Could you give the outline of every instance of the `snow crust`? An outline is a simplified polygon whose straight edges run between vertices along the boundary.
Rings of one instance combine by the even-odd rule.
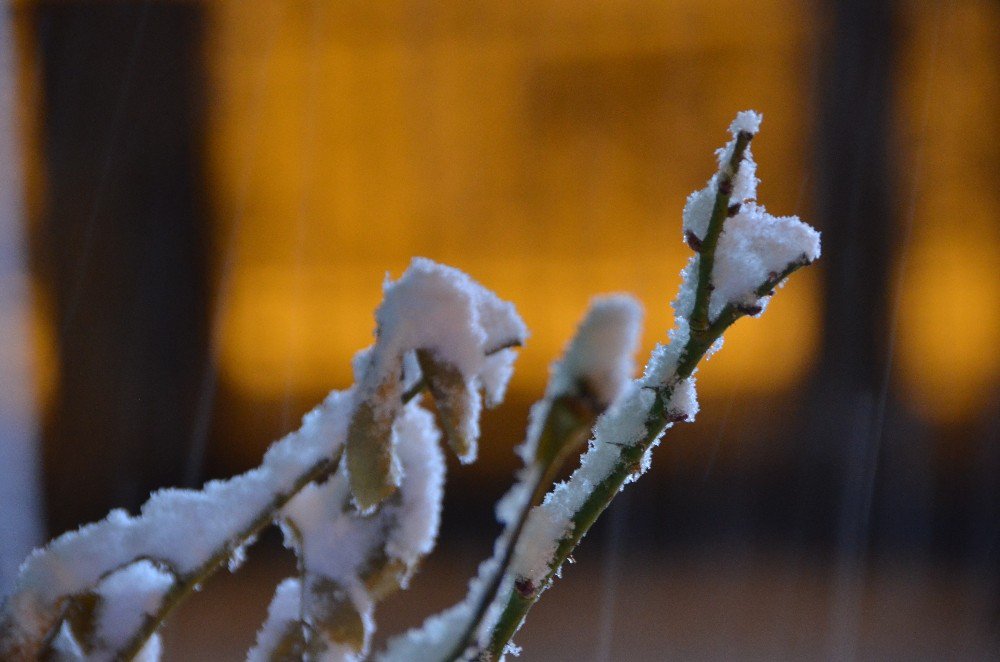
[[[747,132],[753,134],[758,133],[763,118],[761,114],[751,110],[739,111],[728,129],[734,136],[740,132]]]

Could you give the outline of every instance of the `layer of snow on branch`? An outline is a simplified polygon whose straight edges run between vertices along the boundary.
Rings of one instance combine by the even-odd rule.
[[[138,517],[131,517],[123,510],[114,510],[103,520],[58,537],[48,545],[32,553],[22,567],[15,593],[5,606],[3,620],[36,641],[54,624],[57,599],[95,588],[103,576],[143,558],[152,558],[176,575],[183,577],[193,572],[222,550],[268,508],[276,496],[290,492],[297,479],[322,460],[331,457],[343,443],[352,404],[352,393],[332,392],[323,403],[305,416],[300,429],[272,445],[259,468],[225,481],[210,481],[201,491],[174,489],[159,490],[144,504]]]
[[[705,187],[693,193],[688,197],[683,213],[683,230],[700,239],[704,239],[716,200],[720,173],[716,172]],[[754,200],[759,181],[756,177],[756,166],[749,144],[733,179],[733,186],[730,198],[730,204]],[[735,148],[738,133],[745,132],[755,135],[758,131],[763,117],[754,111],[741,111],[729,128],[732,138],[725,146],[716,152],[720,170],[727,166]]]
[[[433,352],[439,360],[455,367],[468,378],[490,383],[492,395],[498,396],[505,386],[505,382],[495,383],[498,373],[505,373],[504,366],[512,360],[512,355],[499,352],[501,358],[489,357],[500,348],[523,343],[527,336],[527,329],[511,303],[504,301],[459,270],[422,258],[414,258],[403,276],[395,282],[385,281],[383,301],[376,313],[378,332],[377,355],[372,357],[372,379],[381,384],[385,367],[392,367],[407,351],[425,349]]]
[[[710,317],[715,317],[726,303],[753,305],[759,297],[755,293],[755,289],[796,263],[810,263],[820,256],[820,234],[795,216],[775,217],[767,213],[763,207],[752,203],[743,204],[740,212],[726,221],[717,247],[713,282],[715,289],[712,294],[709,311]]]
[[[580,466],[567,481],[556,486],[546,497],[543,503],[531,511],[511,564],[513,574],[533,582],[539,582],[546,574],[560,540],[572,530],[572,517],[581,508],[596,486],[610,474],[619,460],[622,446],[634,445],[644,438],[647,432],[645,423],[655,397],[653,389],[642,388],[640,382],[633,381],[606,413],[599,418],[587,451],[582,457]]]

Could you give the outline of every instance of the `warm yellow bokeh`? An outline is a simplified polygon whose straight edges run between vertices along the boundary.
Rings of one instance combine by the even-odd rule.
[[[827,26],[813,6],[788,0],[645,1],[501,3],[208,1],[209,189],[213,195],[217,328],[223,380],[239,394],[261,403],[349,384],[351,355],[369,343],[383,275],[398,276],[414,254],[454,264],[516,303],[533,333],[513,385],[531,395],[542,390],[549,361],[558,354],[592,295],[615,290],[636,293],[648,310],[642,352],[663,338],[672,318],[668,303],[689,252],[679,238],[680,211],[687,193],[703,184],[713,168],[712,154],[735,110],[753,106],[766,115],[755,149],[763,179],[760,195],[772,212],[810,214],[818,48]],[[910,2],[899,5],[901,54],[894,82],[900,215],[907,226],[899,233],[893,277],[898,298],[894,366],[899,385],[923,417],[942,424],[974,417],[995,393],[1000,372],[1000,237],[995,163],[1000,146],[988,123],[1000,103],[1000,7],[986,0],[961,0],[944,5]],[[703,394],[765,394],[795,385],[812,365],[819,340],[819,275],[812,270],[796,279],[761,320],[741,323],[727,335],[727,350],[703,367]],[[36,218],[45,199],[36,124],[41,109],[33,51],[18,43],[25,62],[19,82],[26,202]],[[37,284],[33,319],[36,377],[43,403],[58,379],[53,330]]]
[[[902,382],[918,412],[938,423],[963,421],[991,401],[1000,377],[1000,193],[995,162],[1000,152],[1000,138],[992,125],[982,123],[1000,107],[1000,59],[1000,8],[995,3],[968,1],[954,3],[945,15],[936,6],[913,3],[906,15],[910,37],[901,68],[904,116],[903,152],[910,157],[900,178],[911,195],[900,196],[905,222],[913,228],[909,246],[900,246],[899,311],[897,353]]]
[[[213,71],[212,158],[221,254],[233,256],[220,336],[223,375],[229,384],[253,397],[270,401],[292,392],[317,392],[350,383],[349,357],[371,341],[372,315],[385,271],[398,276],[412,255],[424,255],[460,267],[517,305],[533,334],[519,364],[518,387],[541,392],[549,362],[557,356],[592,295],[607,291],[633,291],[649,311],[644,349],[664,338],[671,321],[670,301],[689,251],[680,240],[680,212],[687,194],[704,183],[714,169],[713,150],[726,140],[725,128],[736,110],[751,106],[765,112],[765,131],[755,148],[763,167],[763,199],[777,212],[796,212],[806,175],[812,21],[798,2],[728,3],[673,2],[553,3],[440,3],[417,14],[409,4],[218,3],[209,57]],[[805,278],[762,320],[737,330],[728,341],[734,350],[705,369],[719,379],[706,390],[757,392],[787,387],[803,374],[816,347],[816,282]],[[729,18],[737,11],[767,32],[736,28]],[[785,341],[779,352],[771,342],[778,328]],[[766,366],[768,381],[753,378]]]

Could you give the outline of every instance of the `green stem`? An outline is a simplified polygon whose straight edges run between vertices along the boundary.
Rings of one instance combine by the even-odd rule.
[[[734,179],[747,148],[754,135],[745,131],[741,131],[737,134],[732,154],[729,160],[719,171],[716,178],[717,188],[713,209],[705,235],[700,242],[699,250],[698,279],[695,302],[689,321],[691,329],[695,331],[707,331],[709,324],[709,303],[712,289],[711,280],[714,267],[715,250],[726,219],[729,213],[729,205]]]
[[[628,478],[640,470],[643,456],[652,444],[674,420],[668,409],[668,404],[673,391],[673,384],[657,388],[656,397],[645,420],[646,434],[639,443],[623,447],[614,468],[605,479],[598,483],[572,519],[573,531],[560,541],[546,577],[538,586],[517,586],[510,592],[505,607],[494,628],[486,652],[486,659],[497,659],[520,626],[530,609],[552,582],[555,574],[624,484]],[[715,337],[689,341],[676,373],[679,380],[690,376],[705,352],[724,329],[719,329],[711,333]]]
[[[752,311],[730,304],[723,308],[716,320],[705,331],[693,331],[683,351],[675,373],[675,379],[657,388],[656,396],[645,421],[646,434],[639,443],[623,447],[614,468],[605,479],[596,486],[572,519],[574,531],[560,541],[545,579],[537,586],[518,586],[509,593],[505,607],[493,629],[488,645],[481,659],[498,659],[509,642],[523,622],[529,610],[551,584],[558,570],[620,490],[627,479],[640,469],[644,454],[674,419],[668,407],[675,383],[691,376],[705,354],[718,338],[737,320]],[[766,296],[790,274],[809,263],[804,256],[780,273],[774,274],[755,290],[756,296]]]
[[[473,616],[453,649],[444,659],[450,662],[460,659],[468,648],[476,644],[476,635],[489,608],[495,601],[532,507],[539,504],[568,457],[586,440],[586,436],[599,413],[592,410],[584,397],[562,396],[552,400],[536,446],[536,457],[528,469],[530,473],[524,482],[530,492],[530,497],[524,502],[508,532],[498,563],[473,612]]]

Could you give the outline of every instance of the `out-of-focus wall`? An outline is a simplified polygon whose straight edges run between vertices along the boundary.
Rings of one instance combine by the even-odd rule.
[[[483,472],[496,463],[505,477],[528,405],[543,389],[546,372],[593,293],[631,291],[643,299],[648,315],[641,356],[666,335],[678,272],[689,254],[678,229],[685,195],[704,184],[733,113],[747,107],[762,111],[766,121],[753,149],[760,164],[761,198],[771,211],[815,218],[817,88],[832,29],[822,5],[779,0],[564,2],[311,2],[212,0],[206,7],[207,182],[212,208],[213,323],[221,398],[213,414],[212,462],[220,474],[257,463],[261,450],[329,389],[348,385],[352,353],[370,343],[382,277],[399,275],[414,254],[457,265],[516,304],[533,332],[512,385],[510,414],[491,414],[486,427],[502,437],[484,444]],[[997,5],[983,0],[896,4],[900,51],[890,104],[899,230],[891,284],[895,324],[890,387],[906,412],[950,444],[986,429],[1000,374],[997,223],[998,193],[993,181],[999,141],[990,127],[997,110],[999,25]],[[699,385],[709,425],[734,415],[761,439],[721,445],[720,461],[766,463],[767,427],[783,425],[814,368],[821,337],[821,262],[795,279],[762,319],[739,324],[727,338],[726,349],[703,368]],[[34,218],[47,206],[38,123],[43,111],[36,49],[30,43],[24,50],[20,105],[24,111],[26,194]],[[50,286],[36,276],[33,336],[40,397],[49,405],[59,380]],[[18,2],[15,20],[46,3]],[[763,416],[778,400],[787,404],[778,416]],[[684,449],[673,460],[691,459]]]

